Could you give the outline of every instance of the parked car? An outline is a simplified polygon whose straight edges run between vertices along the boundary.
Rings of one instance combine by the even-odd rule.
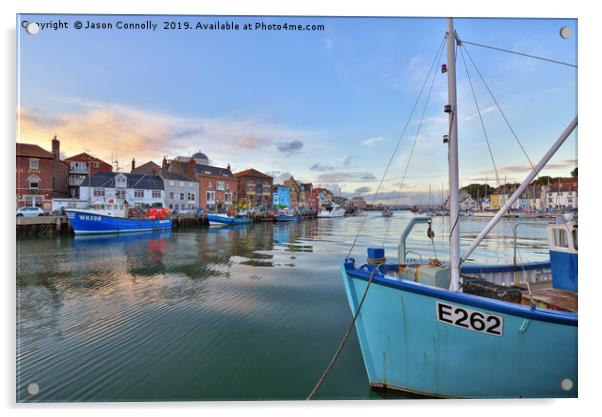
[[[32,207],[28,206],[26,207],[22,207],[16,210],[16,216],[23,217],[28,217],[43,216],[45,215],[44,210],[38,207]]]

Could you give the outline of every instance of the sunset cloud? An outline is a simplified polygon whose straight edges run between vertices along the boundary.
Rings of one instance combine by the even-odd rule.
[[[189,154],[201,149],[207,153],[212,161],[237,163],[241,169],[246,168],[251,157],[256,165],[271,166],[279,157],[275,150],[270,153],[265,152],[265,146],[279,139],[281,151],[289,153],[301,149],[304,143],[298,138],[313,138],[317,132],[301,131],[255,119],[217,117],[213,118],[194,117],[188,118],[150,111],[117,104],[81,101],[78,112],[54,114],[33,108],[21,107],[18,113],[18,142],[37,144],[45,149],[50,149],[50,141],[56,133],[61,142],[61,151],[68,157],[85,151],[109,162],[112,157],[125,166],[131,159],[160,161],[164,155],[170,157]],[[240,150],[245,149],[244,156]]]

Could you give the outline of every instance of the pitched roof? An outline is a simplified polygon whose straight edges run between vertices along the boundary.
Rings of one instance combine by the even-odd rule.
[[[54,155],[52,153],[45,150],[38,145],[22,143],[16,143],[16,156],[30,157],[39,158],[54,159]]]
[[[182,181],[194,182],[198,182],[197,180],[181,174],[180,173],[170,172],[161,172],[159,175],[161,178],[169,180]]]
[[[273,177],[258,171],[254,169],[247,169],[234,174],[237,177],[252,176],[272,179]]]
[[[194,170],[196,174],[205,175],[210,175],[218,177],[234,177],[230,169],[195,163]],[[176,160],[170,160],[169,165],[168,172],[175,173],[186,176],[187,171],[189,162],[184,162]]]
[[[206,165],[200,164],[196,164],[195,168],[195,172],[200,174],[204,174],[217,176],[228,177],[234,177],[230,169],[217,167]]]
[[[93,156],[85,152],[64,159],[64,161],[97,161],[107,163],[100,159]]]
[[[160,170],[160,166],[152,161],[149,161],[139,166],[134,168],[131,173],[136,174],[141,174],[154,175]]]
[[[87,177],[81,185],[82,186],[100,187],[111,188],[115,188],[115,176],[120,175],[126,176],[127,180],[127,188],[146,189],[164,190],[163,180],[159,176],[151,175],[108,172],[98,172]]]

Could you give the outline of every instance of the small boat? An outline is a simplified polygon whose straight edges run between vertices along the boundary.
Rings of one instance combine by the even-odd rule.
[[[213,214],[208,214],[208,221],[211,226],[222,226],[243,224],[252,223],[253,219],[243,216],[231,217],[226,214],[215,213]]]
[[[393,216],[393,212],[392,211],[389,207],[385,207],[385,209],[381,212],[381,216],[386,217],[391,217]]]
[[[285,222],[298,221],[303,219],[299,212],[296,208],[292,209],[288,208],[290,209],[283,209],[279,211],[275,216],[274,214],[274,221],[281,222]]]
[[[281,214],[279,214],[274,216],[274,220],[278,222],[285,222],[298,221],[302,219],[302,217],[293,215]]]
[[[146,217],[127,217],[127,206],[122,204],[95,203],[88,208],[80,209],[65,209],[68,219],[73,230],[76,235],[93,234],[122,233],[140,232],[160,230],[172,230],[172,219],[166,217],[166,211],[163,209],[150,209]]]

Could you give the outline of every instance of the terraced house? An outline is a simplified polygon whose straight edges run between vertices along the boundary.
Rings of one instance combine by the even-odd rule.
[[[131,207],[164,207],[165,195],[163,180],[158,176],[151,175],[105,172],[98,172],[87,177],[80,187],[79,191],[81,200],[85,200],[91,203],[120,204],[126,203]]]
[[[210,212],[225,212],[229,211],[236,205],[238,182],[236,177],[234,177],[229,165],[225,168],[217,167],[208,164],[209,158],[203,153],[199,151],[190,157],[179,157],[169,161],[165,157],[162,164],[162,172],[176,173],[197,181],[198,185],[198,207]]]
[[[60,142],[55,136],[51,143],[52,152],[48,152],[36,144],[16,143],[16,207],[31,206],[39,207],[48,212],[52,209],[52,197],[66,197],[68,192],[68,166],[60,158]]]
[[[268,208],[272,206],[272,197],[273,177],[253,169],[248,169],[234,174],[238,181],[238,194],[240,199],[248,199],[251,207],[259,207]]]

